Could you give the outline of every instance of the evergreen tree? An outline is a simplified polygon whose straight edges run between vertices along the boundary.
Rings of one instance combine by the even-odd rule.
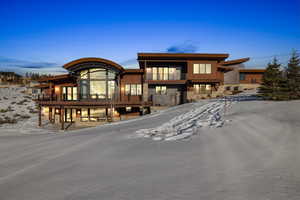
[[[282,95],[281,84],[282,86],[283,80],[282,73],[280,69],[281,65],[282,64],[279,64],[277,59],[275,57],[272,62],[268,64],[268,65],[262,79],[262,83],[260,89],[259,87],[259,91],[260,95],[266,99],[273,100],[280,100],[283,98]]]
[[[287,85],[288,90],[290,99],[299,99],[300,97],[300,61],[299,54],[294,50],[289,61],[288,65],[286,69]]]

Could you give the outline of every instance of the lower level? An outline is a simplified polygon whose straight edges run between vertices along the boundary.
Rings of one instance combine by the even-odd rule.
[[[47,121],[53,124],[59,125],[61,130],[68,129],[70,126],[75,127],[86,127],[100,125],[109,122],[124,120],[134,118],[146,114],[150,113],[150,107],[117,107],[119,108],[107,107],[88,106],[82,107],[74,107],[40,106],[39,119],[39,126],[43,125],[45,121]]]

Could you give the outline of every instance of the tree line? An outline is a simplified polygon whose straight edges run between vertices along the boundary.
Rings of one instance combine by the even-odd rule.
[[[297,51],[293,50],[287,66],[283,66],[279,62],[277,58],[275,57],[272,62],[269,63],[263,76],[262,81],[261,87],[259,89],[259,95],[268,100],[289,100],[300,99],[300,57]]]
[[[31,80],[37,80],[41,78],[50,77],[53,75],[47,74],[43,74],[32,72],[26,72],[25,75],[25,77]]]

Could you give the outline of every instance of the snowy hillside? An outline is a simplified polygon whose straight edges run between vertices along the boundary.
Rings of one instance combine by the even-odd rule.
[[[25,87],[10,86],[12,87],[4,87],[0,88],[0,134],[23,133],[27,134],[28,133],[37,133],[46,132],[41,129],[37,128],[37,110],[35,104],[31,99],[30,95],[25,94]]]

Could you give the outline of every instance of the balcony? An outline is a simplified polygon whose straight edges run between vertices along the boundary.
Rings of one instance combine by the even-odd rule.
[[[137,96],[127,96],[121,100],[120,101],[119,95],[114,95],[111,97],[107,97],[102,95],[96,94],[78,95],[74,96],[60,95],[54,95],[40,94],[35,96],[33,100],[37,102],[39,105],[46,106],[99,106],[108,107],[115,106],[113,107],[134,106],[141,106],[150,104],[147,102],[143,102],[143,99],[141,95]]]
[[[182,73],[179,71],[177,71],[171,74],[165,74],[159,75],[161,74],[155,74],[157,75],[153,76],[153,73],[147,72],[146,75],[146,81],[169,81],[182,80],[186,80],[186,73]]]

